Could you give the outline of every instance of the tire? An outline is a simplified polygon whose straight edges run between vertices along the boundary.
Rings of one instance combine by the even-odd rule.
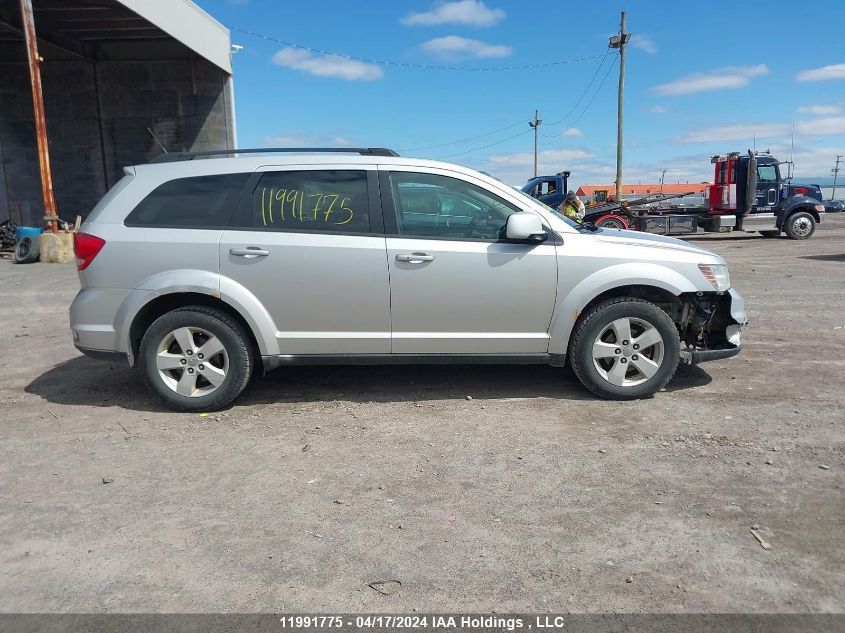
[[[623,217],[615,215],[607,215],[601,217],[594,223],[596,227],[614,229],[623,229],[627,230],[629,228],[628,223]]]
[[[768,231],[760,231],[760,233],[763,237],[768,238],[779,238],[781,234],[781,230],[772,230]]]
[[[254,365],[251,338],[242,325],[226,312],[203,306],[189,306],[168,312],[152,323],[143,336],[139,352],[139,365],[147,386],[163,400],[169,408],[181,411],[214,411],[226,407],[239,396],[248,383]],[[215,353],[201,358],[203,348]]]
[[[815,230],[816,224],[814,217],[809,213],[805,211],[799,211],[790,215],[784,223],[783,229],[789,239],[796,240],[802,240],[807,239],[812,236]]]
[[[591,307],[581,318],[576,326],[569,352],[572,368],[579,380],[589,390],[603,399],[628,400],[652,396],[670,381],[679,364],[680,342],[676,326],[665,312],[652,303],[641,299],[623,297],[608,300]],[[632,339],[617,340],[617,324],[626,321]],[[647,334],[645,341],[657,341],[650,345],[634,350],[637,339]],[[626,335],[624,327],[620,327],[618,334]]]
[[[37,262],[40,256],[40,242],[36,239],[34,240],[30,237],[23,237],[17,244],[15,250],[15,263],[22,264],[34,263]]]

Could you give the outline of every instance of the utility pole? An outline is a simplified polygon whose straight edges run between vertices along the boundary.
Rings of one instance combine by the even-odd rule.
[[[625,68],[625,47],[631,38],[631,34],[626,32],[626,16],[625,11],[621,12],[620,29],[619,34],[615,35],[610,38],[609,48],[618,48],[620,65],[618,89],[617,154],[616,177],[616,201],[621,203],[622,181],[623,139],[623,103]]]
[[[45,218],[51,231],[56,234],[58,215],[53,190],[45,114],[42,91],[40,67],[42,59],[39,55],[31,0],[20,0],[23,25],[31,83],[37,143]]]
[[[658,193],[662,194],[663,190],[664,181],[667,170],[663,169],[661,174],[660,185],[660,192]]]
[[[835,199],[836,186],[837,180],[837,176],[840,170],[839,166],[843,155],[837,155],[836,157],[835,166],[832,170],[833,176],[834,176],[831,200]]]
[[[529,121],[529,125],[534,131],[534,177],[538,177],[538,128],[542,121],[538,117],[538,110],[535,110],[535,116],[533,120]]]

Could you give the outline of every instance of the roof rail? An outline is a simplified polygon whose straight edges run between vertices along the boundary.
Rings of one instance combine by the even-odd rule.
[[[304,153],[353,153],[365,156],[384,156],[395,157],[399,156],[396,152],[390,149],[382,148],[327,147],[312,147],[304,148],[282,147],[274,148],[254,148],[228,149],[193,152],[176,152],[164,153],[152,159],[149,163],[161,163],[193,160],[197,158],[202,158],[243,154]]]

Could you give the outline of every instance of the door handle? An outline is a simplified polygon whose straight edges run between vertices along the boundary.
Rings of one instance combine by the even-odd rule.
[[[256,247],[248,247],[244,248],[231,248],[229,251],[230,255],[252,259],[253,258],[269,256],[270,252],[267,250]]]
[[[412,263],[416,264],[434,261],[434,256],[423,253],[414,253],[410,254],[397,254],[395,257],[396,261],[401,262]]]

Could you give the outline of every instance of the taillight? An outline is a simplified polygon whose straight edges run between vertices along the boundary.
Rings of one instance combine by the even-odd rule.
[[[84,233],[76,233],[74,239],[74,251],[76,258],[78,271],[86,269],[106,243],[102,238]]]

